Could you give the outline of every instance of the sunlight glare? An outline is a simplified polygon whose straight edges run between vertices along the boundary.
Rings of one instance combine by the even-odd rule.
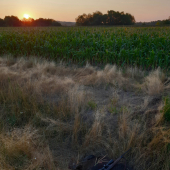
[[[30,16],[28,14],[24,14],[24,18],[28,19]]]

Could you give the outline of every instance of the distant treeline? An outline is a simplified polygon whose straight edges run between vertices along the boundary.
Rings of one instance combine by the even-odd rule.
[[[164,20],[160,20],[148,22],[139,22],[135,24],[141,26],[139,25],[144,26],[146,26],[144,25],[149,26],[159,26],[170,25],[170,16],[169,19]]]
[[[4,19],[0,19],[0,27],[5,27],[5,26],[9,27],[13,27],[28,26],[42,27],[45,26],[60,26],[62,25],[58,22],[52,19],[48,19],[40,18],[35,20],[32,18],[20,20],[18,17],[14,16],[5,16],[5,18]]]
[[[87,26],[104,25],[130,25],[135,24],[135,18],[131,14],[127,13],[110,10],[106,12],[108,13],[106,14],[101,13],[103,12],[97,11],[92,14],[87,14],[79,15],[76,19],[76,25],[81,26]]]

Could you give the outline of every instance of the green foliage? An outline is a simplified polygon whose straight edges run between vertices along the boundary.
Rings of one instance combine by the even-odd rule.
[[[57,61],[61,60],[68,63],[85,64],[87,61],[92,64],[107,64],[105,63],[115,64],[122,67],[125,65],[142,67],[143,69],[147,69],[160,67],[163,69],[170,69],[170,27],[140,28],[116,27],[78,27],[70,28],[66,28],[0,28],[0,55],[7,54],[11,54],[15,56],[40,56],[48,59]]]
[[[27,155],[25,155],[25,154],[21,152],[21,153],[14,155],[10,156],[10,155],[6,157],[6,161],[9,162],[10,165],[15,167],[15,170],[22,170],[25,163],[29,162],[28,161]]]
[[[167,152],[170,153],[170,142],[167,146]]]
[[[169,122],[170,122],[170,98],[169,97],[165,97],[164,100],[165,103],[163,104],[165,104],[162,111],[163,111],[165,120]]]
[[[128,112],[128,108],[124,106],[123,106],[120,108],[117,107],[113,105],[109,107],[108,111],[112,114],[116,114],[126,112]]]
[[[156,26],[160,26],[161,24],[162,23],[158,21],[156,24]]]
[[[128,13],[121,12],[110,10],[106,12],[108,13],[103,15],[100,11],[97,11],[92,14],[88,14],[79,15],[76,19],[76,24],[82,26],[99,25],[131,25],[135,23],[135,17]]]
[[[89,101],[88,103],[88,107],[93,110],[95,110],[97,108],[97,104],[93,101]]]
[[[112,114],[116,114],[120,111],[115,107],[117,106],[113,106],[109,107],[109,112]]]

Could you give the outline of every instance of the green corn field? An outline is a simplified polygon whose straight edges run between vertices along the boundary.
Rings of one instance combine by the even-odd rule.
[[[136,66],[145,69],[155,68],[160,67],[167,70],[170,69],[170,27],[69,27],[63,27],[59,28],[0,28],[0,55],[8,54],[12,54],[14,56],[38,56],[46,58],[51,60],[69,62],[79,64],[85,64],[87,61],[92,64],[107,64],[105,63],[115,64],[121,66]]]

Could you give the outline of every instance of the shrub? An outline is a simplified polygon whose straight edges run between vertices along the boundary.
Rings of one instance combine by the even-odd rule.
[[[93,101],[89,101],[88,103],[88,107],[93,110],[95,110],[97,108],[97,104]]]
[[[170,98],[169,97],[165,97],[164,100],[165,104],[164,102],[164,108],[163,106],[162,112],[164,113],[164,117],[166,121],[170,122]]]

